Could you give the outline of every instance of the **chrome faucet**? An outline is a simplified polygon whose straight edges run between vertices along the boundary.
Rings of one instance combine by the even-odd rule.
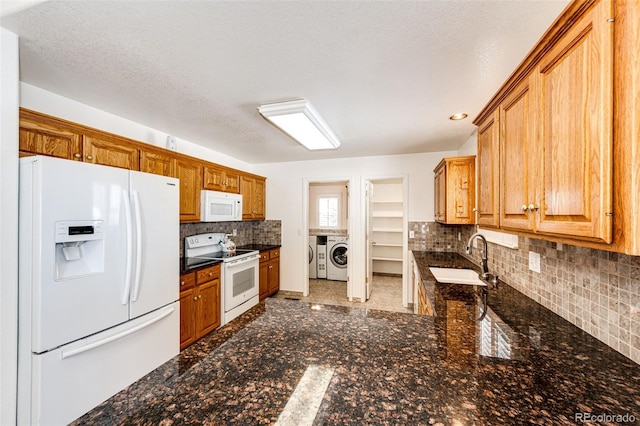
[[[489,279],[490,275],[488,269],[487,243],[486,239],[483,235],[479,233],[475,233],[469,238],[466,248],[466,254],[472,254],[472,244],[474,239],[477,238],[481,239],[483,244],[482,251],[481,261],[482,273],[482,279]]]

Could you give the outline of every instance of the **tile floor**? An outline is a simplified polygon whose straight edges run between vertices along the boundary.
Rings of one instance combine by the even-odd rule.
[[[402,304],[402,277],[395,277],[374,275],[372,285],[371,298],[362,304],[359,300],[350,303],[347,297],[347,282],[326,280],[310,279],[309,283],[310,293],[308,297],[302,297],[300,293],[284,291],[280,291],[275,297],[279,298],[298,299],[305,302],[314,303],[319,303],[331,305],[364,308],[396,312],[413,313],[413,307],[404,307]]]

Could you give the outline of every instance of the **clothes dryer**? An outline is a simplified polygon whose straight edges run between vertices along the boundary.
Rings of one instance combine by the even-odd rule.
[[[327,278],[330,280],[343,281],[347,281],[347,270],[348,262],[347,258],[348,252],[348,237],[336,236],[329,236],[327,240]]]

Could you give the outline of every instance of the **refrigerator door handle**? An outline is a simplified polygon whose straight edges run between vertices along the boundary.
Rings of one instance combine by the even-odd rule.
[[[64,359],[80,354],[120,339],[132,334],[157,322],[168,316],[174,312],[175,308],[171,307],[170,309],[166,310],[155,317],[150,319],[147,321],[129,329],[123,331],[119,333],[108,337],[74,349],[68,350],[63,350],[61,354],[61,358]]]
[[[132,301],[135,302],[138,298],[140,287],[141,266],[142,258],[142,231],[141,210],[138,190],[132,192],[133,199],[136,231],[136,255],[135,259],[136,263],[135,268],[135,277]]]
[[[125,278],[125,285],[121,303],[124,305],[128,304],[131,287],[132,259],[132,247],[133,243],[132,222],[131,206],[130,202],[129,193],[123,190],[125,216],[126,238],[126,255]]]

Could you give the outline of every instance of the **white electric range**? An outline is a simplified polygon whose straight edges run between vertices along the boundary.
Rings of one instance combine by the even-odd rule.
[[[205,266],[216,261],[222,261],[221,274],[221,324],[224,325],[257,304],[259,299],[259,251],[238,249],[230,252],[223,251],[223,243],[226,233],[207,233],[190,236],[185,238],[185,270],[194,269]]]

